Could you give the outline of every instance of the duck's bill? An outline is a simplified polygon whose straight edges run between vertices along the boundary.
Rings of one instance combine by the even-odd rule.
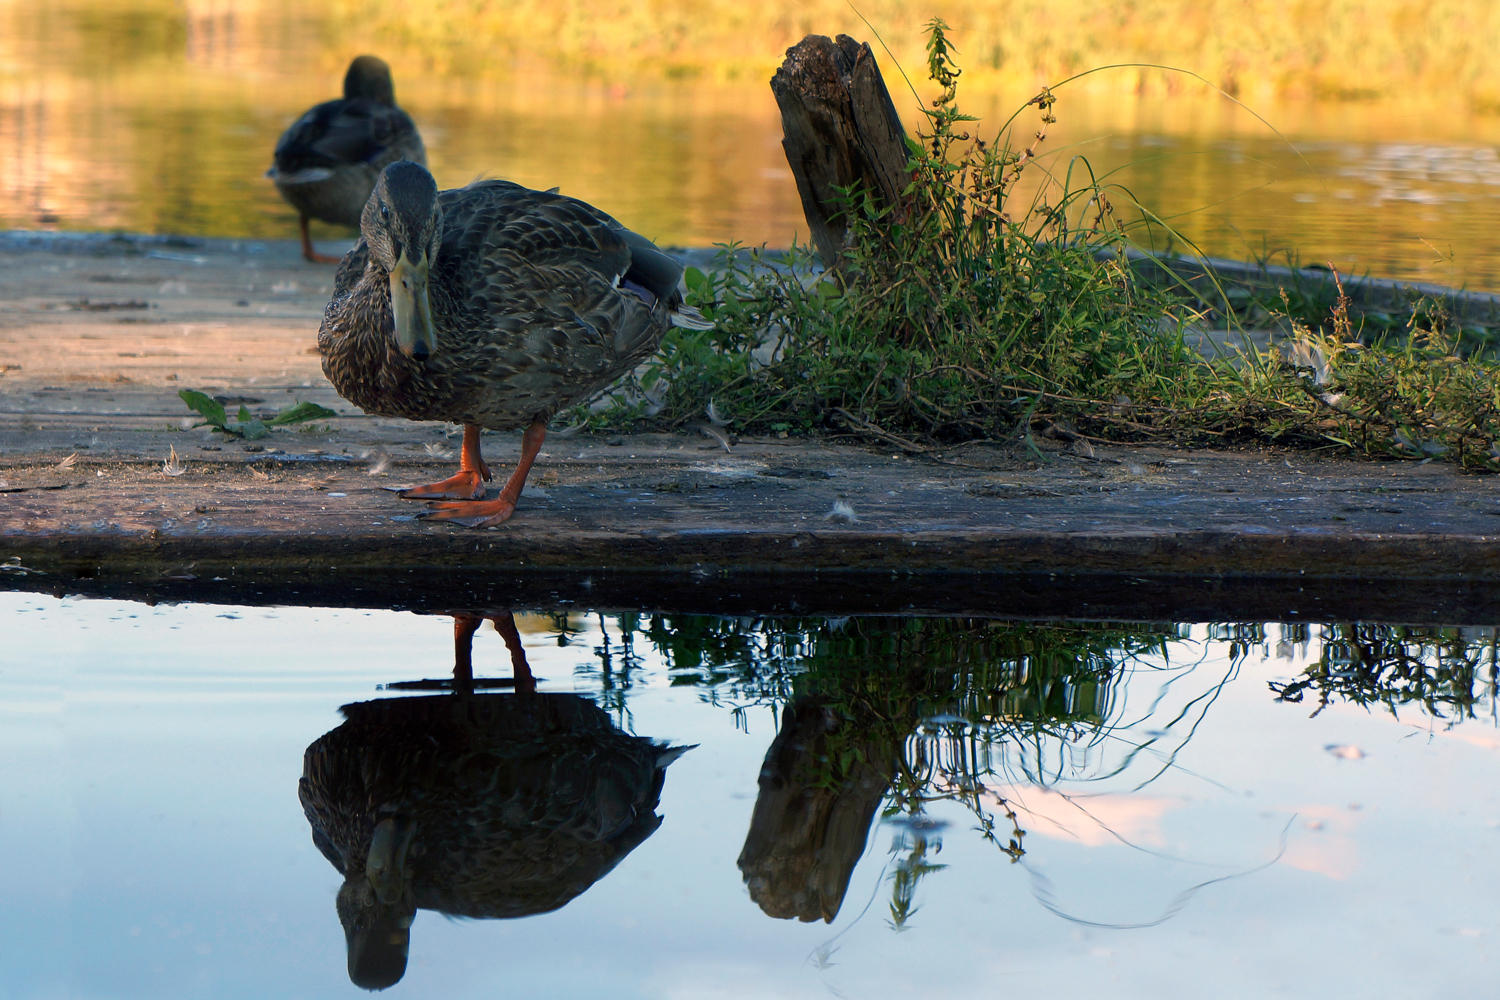
[[[429,261],[425,253],[413,264],[404,249],[390,275],[390,290],[397,346],[405,356],[423,360],[436,350],[428,287]]]
[[[406,857],[416,830],[415,824],[407,818],[398,816],[381,820],[374,829],[366,861],[366,875],[377,899],[384,904],[394,903],[401,897],[405,884],[405,871]]]

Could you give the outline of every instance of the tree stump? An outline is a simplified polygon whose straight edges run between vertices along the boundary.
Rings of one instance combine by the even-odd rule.
[[[835,39],[811,34],[787,51],[787,57],[770,82],[781,113],[784,133],[783,145],[816,247],[827,267],[838,267],[847,241],[846,209],[837,189],[859,183],[900,214],[904,203],[903,192],[910,180],[905,133],[868,43],[860,43],[843,34]]]

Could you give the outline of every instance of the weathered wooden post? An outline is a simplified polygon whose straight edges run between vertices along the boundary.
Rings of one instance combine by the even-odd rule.
[[[770,82],[781,113],[784,133],[783,145],[815,244],[827,267],[838,267],[848,232],[837,188],[860,183],[900,213],[904,200],[902,194],[910,179],[906,166],[909,157],[903,128],[869,46],[842,34],[835,40],[812,34],[787,51],[787,58]]]

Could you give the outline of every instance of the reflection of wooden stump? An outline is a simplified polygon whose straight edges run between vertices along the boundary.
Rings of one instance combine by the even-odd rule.
[[[845,245],[847,225],[840,216],[844,209],[837,189],[859,183],[898,211],[903,202],[902,192],[910,180],[905,134],[868,43],[858,43],[845,34],[835,40],[811,34],[787,52],[787,58],[770,83],[782,115],[785,153],[796,181],[812,237],[826,265],[837,266]]]
[[[830,736],[857,728],[858,723],[831,710],[816,697],[802,697],[785,707],[780,731],[767,752],[759,780],[760,789],[747,838],[737,863],[753,899],[769,917],[832,922],[840,909],[853,869],[863,853],[871,824],[888,788],[892,770],[877,742],[856,737],[844,748],[857,751],[844,767],[831,762]]]

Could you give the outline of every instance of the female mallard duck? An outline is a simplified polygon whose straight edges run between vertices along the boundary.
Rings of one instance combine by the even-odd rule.
[[[425,164],[425,149],[416,128],[406,113],[396,106],[392,79],[388,65],[377,57],[365,55],[352,60],[344,81],[344,98],[319,104],[308,111],[281,136],[275,150],[273,167],[268,171],[282,197],[299,212],[303,256],[311,262],[336,263],[341,259],[319,254],[313,248],[307,227],[312,218],[339,225],[356,226],[381,170],[393,162],[405,160]]]
[[[465,427],[460,472],[442,482],[403,491],[404,498],[453,500],[421,515],[471,526],[493,526],[510,518],[553,413],[593,395],[649,356],[672,324],[704,329],[707,322],[683,304],[676,286],[684,269],[678,262],[600,211],[578,200],[495,179],[440,193],[431,175],[418,164],[402,161],[384,169],[361,217],[362,240],[343,258],[318,336],[324,371],[340,395],[374,415],[463,423]],[[480,428],[511,429],[527,426],[516,469],[496,500],[482,501],[491,474],[480,453]]]
[[[345,930],[350,980],[366,989],[384,989],[400,979],[405,970],[411,925],[419,908],[465,918],[514,918],[556,910],[589,888],[657,830],[666,768],[691,747],[670,747],[621,731],[593,701],[567,694],[464,695],[461,686],[450,696],[383,699],[344,706],[345,723],[307,747],[298,793],[318,848],[345,878],[335,904]],[[461,660],[478,619],[461,617],[455,631]],[[497,628],[515,634],[509,614],[495,620]]]

